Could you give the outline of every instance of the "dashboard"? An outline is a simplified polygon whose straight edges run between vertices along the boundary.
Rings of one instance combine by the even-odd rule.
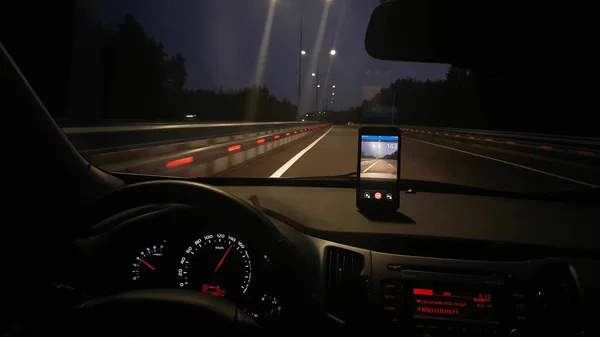
[[[234,302],[249,315],[263,322],[275,319],[282,311],[281,287],[286,284],[280,275],[287,275],[279,269],[277,243],[260,235],[245,223],[232,222],[225,218],[214,219],[198,208],[181,205],[155,205],[135,210],[100,224],[91,230],[100,229],[101,233],[77,241],[79,282],[89,296],[101,296],[131,290],[169,288],[193,290],[216,297],[224,297]]]
[[[90,235],[75,242],[77,261],[77,282],[89,296],[101,296],[128,290],[154,288],[182,288],[229,299],[265,326],[290,326],[292,321],[314,328],[326,322],[341,329],[369,329],[388,330],[401,335],[426,336],[526,336],[533,335],[580,336],[593,335],[594,324],[590,324],[598,296],[600,264],[593,254],[564,247],[551,249],[528,242],[508,241],[495,242],[474,238],[454,238],[419,235],[393,235],[376,231],[392,224],[373,220],[361,231],[349,230],[362,221],[355,209],[330,207],[328,218],[297,211],[310,204],[291,204],[285,200],[287,189],[274,187],[252,188],[223,187],[261,212],[278,235],[267,234],[254,220],[241,218],[238,213],[215,214],[202,208],[175,204],[146,206],[109,218],[90,229]],[[309,192],[313,202],[336,193],[338,200],[352,196],[354,190],[295,188],[294,198]],[[394,226],[415,226],[426,223],[406,210],[412,221],[395,221]],[[341,228],[343,212],[349,221],[345,228],[326,229],[318,224],[334,220]],[[435,204],[437,194],[429,194],[428,204]],[[482,201],[482,197],[452,196],[458,198]],[[517,219],[512,228],[517,228],[524,221]],[[500,205],[503,201],[489,200],[491,205]],[[529,240],[529,236],[521,234],[518,239]]]

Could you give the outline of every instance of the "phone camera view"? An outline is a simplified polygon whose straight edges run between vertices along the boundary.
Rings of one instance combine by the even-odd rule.
[[[399,161],[398,163],[399,141],[398,136],[376,135],[361,135],[361,147],[360,178],[381,179],[397,180],[397,176]]]

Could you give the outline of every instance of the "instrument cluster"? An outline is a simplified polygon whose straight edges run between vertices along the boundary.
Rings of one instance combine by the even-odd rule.
[[[279,284],[274,281],[278,278],[270,256],[248,242],[243,238],[227,232],[210,232],[189,239],[161,240],[132,253],[130,259],[130,269],[128,289],[177,288],[193,290],[212,296],[226,298],[234,302],[247,313],[258,319],[268,319],[278,316],[282,310],[280,298]]]

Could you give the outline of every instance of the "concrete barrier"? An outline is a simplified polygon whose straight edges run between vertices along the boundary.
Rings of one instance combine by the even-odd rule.
[[[158,147],[175,143],[184,143],[199,140],[224,138],[226,142],[233,136],[240,136],[244,137],[252,133],[289,129],[321,124],[314,122],[266,122],[258,123],[234,122],[222,123],[138,123],[119,125],[77,126],[63,127],[62,129],[78,150],[89,154],[93,154],[128,150],[141,148]]]
[[[234,135],[208,139],[197,140],[136,149],[83,155],[91,162],[101,168],[112,172],[133,173],[172,176],[209,176],[216,175],[252,160],[273,150],[312,134],[326,130],[329,124],[318,124],[299,127],[280,129],[268,132],[258,132],[241,135]]]

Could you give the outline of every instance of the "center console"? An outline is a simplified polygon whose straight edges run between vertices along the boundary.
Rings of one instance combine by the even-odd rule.
[[[383,303],[383,315],[386,322],[408,332],[425,335],[463,335],[467,334],[497,336],[510,334],[505,323],[510,322],[509,326],[516,328],[520,325],[519,321],[527,319],[528,299],[526,293],[510,288],[503,277],[479,275],[431,272],[422,270],[407,269],[399,271],[398,278],[382,280],[381,285],[381,295]]]
[[[402,336],[436,337],[451,336],[528,336],[550,334],[554,336],[573,336],[577,289],[567,266],[534,266],[529,263],[507,263],[456,261],[444,261],[437,259],[403,257],[374,253],[373,265],[375,308],[380,324]],[[488,268],[476,268],[484,265]]]

